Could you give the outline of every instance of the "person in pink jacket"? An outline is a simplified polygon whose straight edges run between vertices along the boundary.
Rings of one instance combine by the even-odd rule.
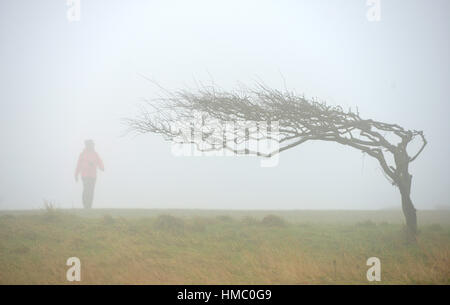
[[[75,173],[75,179],[77,182],[80,174],[83,182],[83,186],[82,199],[84,208],[88,208],[88,209],[92,207],[95,186],[97,174],[97,169],[104,171],[104,166],[102,161],[99,155],[95,150],[95,143],[91,140],[85,140],[85,148],[79,156]]]

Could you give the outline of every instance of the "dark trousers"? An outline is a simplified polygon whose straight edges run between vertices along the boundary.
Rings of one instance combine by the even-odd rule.
[[[92,207],[96,178],[94,177],[82,177],[83,184],[83,188],[82,199],[84,208],[88,209]]]

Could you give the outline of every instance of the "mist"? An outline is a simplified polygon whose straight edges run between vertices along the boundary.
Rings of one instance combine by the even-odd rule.
[[[49,200],[62,208],[81,208],[81,183],[74,180],[76,162],[86,139],[93,139],[106,169],[98,175],[93,208],[266,209],[354,209],[359,210],[400,209],[400,198],[397,190],[386,181],[377,162],[358,151],[333,143],[307,143],[280,154],[278,166],[264,168],[257,157],[179,157],[171,153],[171,144],[158,135],[135,135],[127,133],[123,118],[133,117],[144,100],[158,97],[161,89],[147,79],[151,79],[167,89],[195,88],[200,84],[215,84],[230,91],[241,83],[251,86],[260,80],[272,88],[287,89],[346,108],[357,107],[362,117],[398,124],[409,129],[424,130],[429,145],[410,168],[413,178],[412,199],[418,210],[450,208],[448,122],[450,87],[450,2],[442,0],[427,6],[427,1],[382,1],[381,21],[368,21],[366,1],[159,1],[82,1],[80,20],[69,22],[66,1],[3,1],[0,5],[0,83],[0,210],[33,209],[43,208],[43,200]]]

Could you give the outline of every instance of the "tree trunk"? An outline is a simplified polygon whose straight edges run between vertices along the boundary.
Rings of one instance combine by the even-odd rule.
[[[403,190],[405,191],[400,190],[402,202],[402,208],[406,221],[406,228],[407,240],[410,241],[416,241],[417,229],[417,221],[416,210],[413,205],[410,196],[410,192],[407,190]]]
[[[416,210],[413,205],[410,195],[411,189],[412,175],[409,174],[409,158],[406,151],[406,143],[400,146],[398,151],[394,155],[396,166],[397,179],[396,183],[400,191],[402,203],[402,208],[406,221],[406,226],[407,242],[415,242],[417,233],[417,221]]]

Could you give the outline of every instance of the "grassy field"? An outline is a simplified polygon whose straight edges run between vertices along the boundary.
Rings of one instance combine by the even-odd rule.
[[[81,259],[81,284],[370,284],[366,278],[366,259],[375,256],[381,259],[382,284],[450,284],[450,211],[419,211],[420,234],[416,245],[406,245],[401,211],[216,211],[194,210],[63,210],[51,209],[38,211],[0,212],[0,284],[66,284],[67,258],[75,256]]]

